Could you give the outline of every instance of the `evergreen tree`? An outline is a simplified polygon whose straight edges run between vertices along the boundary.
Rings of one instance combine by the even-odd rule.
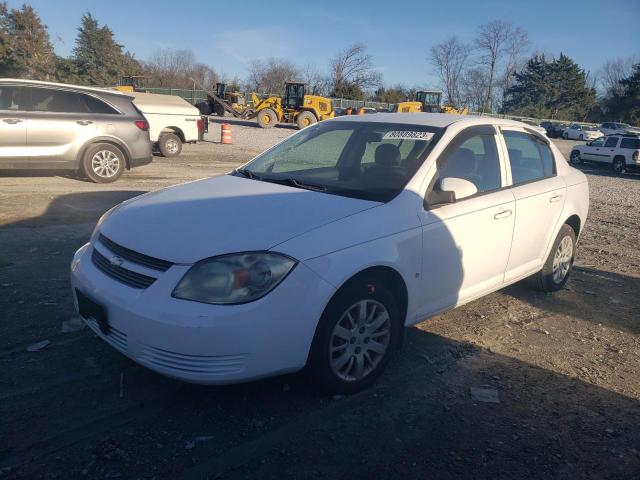
[[[6,3],[1,3],[0,8],[0,75],[32,79],[49,80],[53,78],[56,58],[47,29],[31,6],[23,5],[21,9],[8,9]]]
[[[102,86],[116,85],[119,77],[123,75],[139,74],[141,67],[129,52],[123,52],[123,46],[117,43],[113,37],[113,31],[107,26],[99,26],[98,21],[88,12],[82,18],[73,54],[73,58],[78,77],[83,83]]]
[[[545,118],[578,119],[585,119],[596,104],[596,94],[595,89],[588,86],[586,73],[574,62],[562,53],[559,58],[549,61],[544,55],[531,57],[521,72],[514,73],[514,84],[509,88],[503,109],[506,113]]]
[[[640,64],[636,64],[632,73],[629,77],[625,78],[620,81],[620,90],[613,93],[612,97],[607,101],[608,113],[608,117],[617,121],[627,122],[633,125],[640,125]]]

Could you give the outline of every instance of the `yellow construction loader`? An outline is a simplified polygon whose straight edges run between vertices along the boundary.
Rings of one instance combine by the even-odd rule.
[[[144,92],[145,90],[144,81],[145,77],[140,75],[128,75],[126,76],[121,76],[118,81],[118,85],[116,89],[122,92],[128,93],[133,92]]]
[[[467,108],[461,109],[456,109],[455,107],[447,105],[443,106],[441,104],[442,92],[435,90],[422,90],[416,92],[416,96],[415,101],[399,102],[392,111],[397,112],[409,113],[424,112],[443,113],[460,114],[465,115],[469,112]]]
[[[252,112],[250,118],[257,117],[258,124],[263,128],[269,128],[279,122],[284,123],[295,123],[301,129],[325,119],[333,118],[335,114],[333,109],[331,100],[325,97],[305,94],[306,84],[294,82],[287,82],[284,97],[270,96],[262,100],[256,94],[252,92]]]
[[[245,103],[233,102],[231,98],[225,98],[223,91],[218,90],[214,92],[204,90],[207,94],[208,104],[211,105],[210,110],[221,116],[226,112],[237,118],[246,119],[256,118],[260,127],[269,128],[278,123],[288,123],[295,124],[301,129],[325,119],[333,118],[335,114],[331,100],[325,97],[305,94],[306,84],[298,82],[287,82],[284,97],[272,96],[262,99],[255,93],[251,94],[251,106]],[[202,107],[199,103],[198,107],[202,111]]]

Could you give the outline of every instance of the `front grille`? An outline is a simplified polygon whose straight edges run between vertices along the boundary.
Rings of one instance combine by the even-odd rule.
[[[124,268],[110,263],[108,259],[101,254],[94,248],[92,254],[92,262],[96,267],[108,276],[120,282],[137,289],[144,289],[153,284],[156,279]]]
[[[111,251],[122,258],[145,267],[163,272],[169,269],[173,264],[171,262],[146,255],[129,249],[114,242],[102,234],[100,234],[98,240]]]

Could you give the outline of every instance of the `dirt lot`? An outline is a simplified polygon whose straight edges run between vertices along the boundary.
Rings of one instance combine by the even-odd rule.
[[[212,142],[186,146],[178,160],[158,158],[153,164],[128,173],[113,186],[100,186],[62,175],[13,173],[0,176],[0,459],[0,478],[440,478],[638,478],[640,474],[640,271],[640,176],[614,177],[604,168],[584,167],[591,184],[591,212],[578,253],[576,269],[565,290],[553,295],[534,293],[519,284],[424,322],[408,331],[405,346],[378,384],[366,391],[348,398],[320,398],[295,375],[224,388],[195,386],[168,380],[132,363],[86,330],[76,330],[67,270],[74,251],[85,242],[101,213],[126,198],[171,184],[223,173],[293,132],[287,128],[267,130],[235,124],[233,147]],[[483,402],[471,394],[481,388],[498,395]],[[45,340],[51,343],[40,351],[30,352],[26,347]],[[572,143],[557,141],[566,154]]]

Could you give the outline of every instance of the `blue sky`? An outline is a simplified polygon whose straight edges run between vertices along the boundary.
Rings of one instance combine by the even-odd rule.
[[[26,2],[10,0],[8,5],[15,8],[25,2],[33,6],[46,24],[57,52],[64,56],[71,52],[82,13],[89,11],[102,23],[109,25],[115,33],[116,39],[143,61],[155,50],[166,47],[191,49],[198,60],[229,76],[246,77],[248,62],[253,59],[283,57],[300,66],[313,65],[323,72],[335,53],[351,43],[362,42],[366,44],[387,85],[401,82],[411,86],[435,86],[438,82],[428,61],[429,48],[452,34],[470,42],[479,24],[495,19],[502,19],[523,27],[530,35],[533,50],[552,55],[564,52],[595,75],[606,59],[640,54],[640,0],[618,0],[609,3],[602,0],[456,1],[401,0],[371,1],[326,0],[316,1],[255,1],[187,0],[182,2],[159,0],[100,1],[84,0],[35,0]]]

